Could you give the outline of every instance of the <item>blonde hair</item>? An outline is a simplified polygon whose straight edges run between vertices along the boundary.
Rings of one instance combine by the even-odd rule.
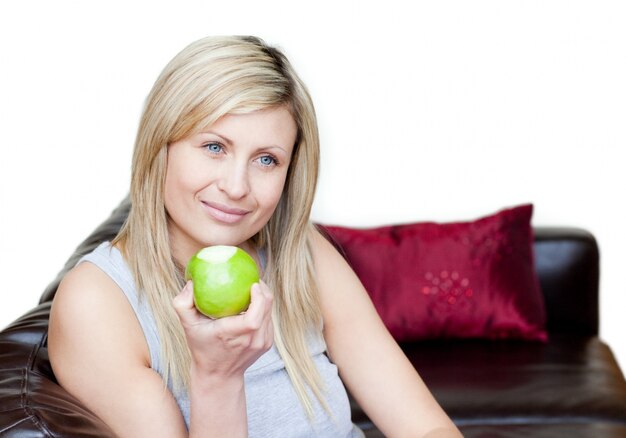
[[[163,193],[167,160],[167,145],[190,135],[210,125],[226,114],[242,114],[265,108],[283,105],[290,110],[298,127],[298,133],[281,199],[271,219],[253,239],[254,244],[265,249],[267,256],[265,279],[274,293],[273,320],[276,346],[284,362],[289,376],[307,414],[312,417],[313,407],[307,388],[312,392],[323,407],[328,409],[323,397],[323,384],[307,347],[307,336],[321,334],[322,321],[308,240],[311,224],[309,218],[318,176],[319,140],[315,112],[309,93],[284,55],[255,37],[209,37],[192,43],[172,59],[160,75],[149,94],[139,127],[133,156],[131,186],[131,209],[127,220],[113,243],[119,243],[134,275],[139,292],[147,298],[155,316],[161,341],[162,366],[166,383],[171,381],[176,389],[188,386],[190,357],[183,330],[172,306],[172,298],[183,288],[182,268],[173,259],[169,243],[168,215],[164,205]]]

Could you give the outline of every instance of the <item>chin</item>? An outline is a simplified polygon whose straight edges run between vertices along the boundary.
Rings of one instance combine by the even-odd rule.
[[[207,238],[199,241],[204,243],[203,247],[210,246],[221,245],[238,246],[247,241],[256,234],[256,233],[249,236],[245,234],[222,232],[212,236],[207,236]]]

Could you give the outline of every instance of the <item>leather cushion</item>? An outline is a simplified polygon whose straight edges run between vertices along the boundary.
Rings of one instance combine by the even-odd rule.
[[[626,425],[606,422],[590,422],[586,423],[576,422],[571,423],[558,423],[552,424],[548,423],[538,424],[481,424],[460,426],[460,430],[465,438],[584,438],[596,437],[607,438],[622,438],[626,437]],[[384,438],[384,435],[377,429],[365,430],[365,436],[368,438]]]
[[[626,424],[626,382],[609,347],[596,337],[552,336],[548,343],[486,341],[420,342],[401,344],[405,353],[445,411],[460,425],[483,424],[532,424],[584,422],[617,422]],[[354,402],[354,420],[367,426],[369,420]]]

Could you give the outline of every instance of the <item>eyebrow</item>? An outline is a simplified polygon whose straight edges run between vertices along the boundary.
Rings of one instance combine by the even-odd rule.
[[[208,131],[201,131],[202,134],[210,134],[215,135],[219,137],[224,140],[224,141],[230,145],[234,144],[232,143],[234,142],[227,137],[222,134],[218,133],[219,132],[212,131],[206,130]]]
[[[233,145],[233,141],[226,136],[215,131],[209,130],[205,131],[201,131],[202,134],[207,134],[214,135],[221,138],[226,143],[229,145]],[[272,144],[273,145],[265,146],[264,146],[259,149],[268,149],[275,148],[279,149],[288,155],[288,151],[278,145]]]

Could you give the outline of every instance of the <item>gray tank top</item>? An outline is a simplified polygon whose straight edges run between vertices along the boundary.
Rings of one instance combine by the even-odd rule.
[[[309,338],[309,350],[326,388],[326,402],[332,415],[328,414],[311,394],[314,410],[314,420],[309,421],[294,390],[282,360],[275,346],[260,357],[244,374],[249,436],[262,438],[273,437],[364,437],[363,432],[352,423],[349,403],[346,391],[339,377],[336,366],[330,362],[326,354],[326,344],[321,336]],[[151,363],[151,367],[162,376],[160,345],[155,319],[146,299],[138,295],[132,274],[121,253],[108,242],[104,242],[92,252],[81,258],[78,263],[87,261],[97,266],[117,284],[129,301],[139,321],[149,348]],[[187,391],[175,393],[169,385],[183,415],[188,428],[189,426],[190,403]]]

